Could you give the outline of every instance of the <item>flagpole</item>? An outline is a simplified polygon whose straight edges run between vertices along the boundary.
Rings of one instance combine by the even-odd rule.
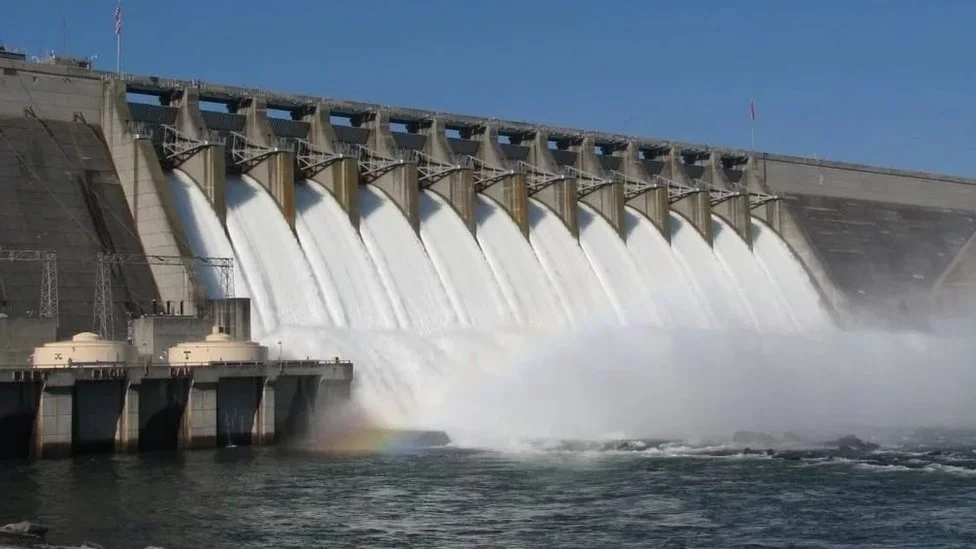
[[[750,143],[751,141],[750,149],[755,151],[755,130],[756,116],[755,101],[750,99]]]
[[[120,78],[121,76],[121,37],[122,23],[121,0],[117,0],[117,4],[115,12],[115,28],[117,51],[117,73]]]

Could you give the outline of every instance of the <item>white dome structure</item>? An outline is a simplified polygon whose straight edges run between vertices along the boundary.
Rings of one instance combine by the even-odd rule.
[[[168,363],[172,366],[186,366],[205,365],[216,362],[231,363],[265,363],[268,358],[268,348],[253,342],[235,340],[214,326],[212,332],[202,341],[180,343],[169,348],[167,353]]]
[[[98,364],[116,364],[120,365],[135,364],[138,358],[136,350],[133,346],[124,341],[103,340],[98,334],[91,332],[82,332],[73,336],[71,340],[48,343],[40,347],[35,348],[33,358],[33,367],[38,368],[52,368]]]

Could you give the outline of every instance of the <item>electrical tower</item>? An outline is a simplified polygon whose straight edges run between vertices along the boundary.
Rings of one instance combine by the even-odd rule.
[[[0,261],[19,262],[34,262],[41,263],[40,303],[38,313],[39,318],[54,318],[57,322],[59,317],[58,310],[58,282],[56,252],[46,250],[30,250],[0,249]]]
[[[96,283],[93,322],[93,329],[107,340],[114,338],[114,311],[112,274],[113,266],[137,264],[182,267],[188,280],[194,280],[197,267],[217,269],[222,297],[234,297],[234,258],[191,256],[172,256],[101,253],[96,255]]]

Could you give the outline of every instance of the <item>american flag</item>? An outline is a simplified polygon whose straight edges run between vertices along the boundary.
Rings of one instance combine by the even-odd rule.
[[[122,15],[121,4],[119,1],[116,6],[114,14],[115,18],[115,35],[120,36],[122,29]]]
[[[756,119],[756,110],[754,101],[750,101],[750,110],[751,118],[754,122]]]

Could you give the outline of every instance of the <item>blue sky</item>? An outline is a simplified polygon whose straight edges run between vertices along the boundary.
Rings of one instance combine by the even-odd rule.
[[[127,71],[252,86],[335,97],[743,148],[750,143],[749,100],[757,104],[757,148],[769,151],[976,177],[976,74],[973,69],[971,32],[976,3],[963,0],[824,0],[804,2],[765,0],[644,1],[514,0],[293,0],[285,2],[178,0],[124,0],[123,69]],[[0,12],[0,42],[35,54],[62,47],[66,20],[68,54],[98,56],[97,67],[115,69],[114,0],[35,0],[7,3]]]

